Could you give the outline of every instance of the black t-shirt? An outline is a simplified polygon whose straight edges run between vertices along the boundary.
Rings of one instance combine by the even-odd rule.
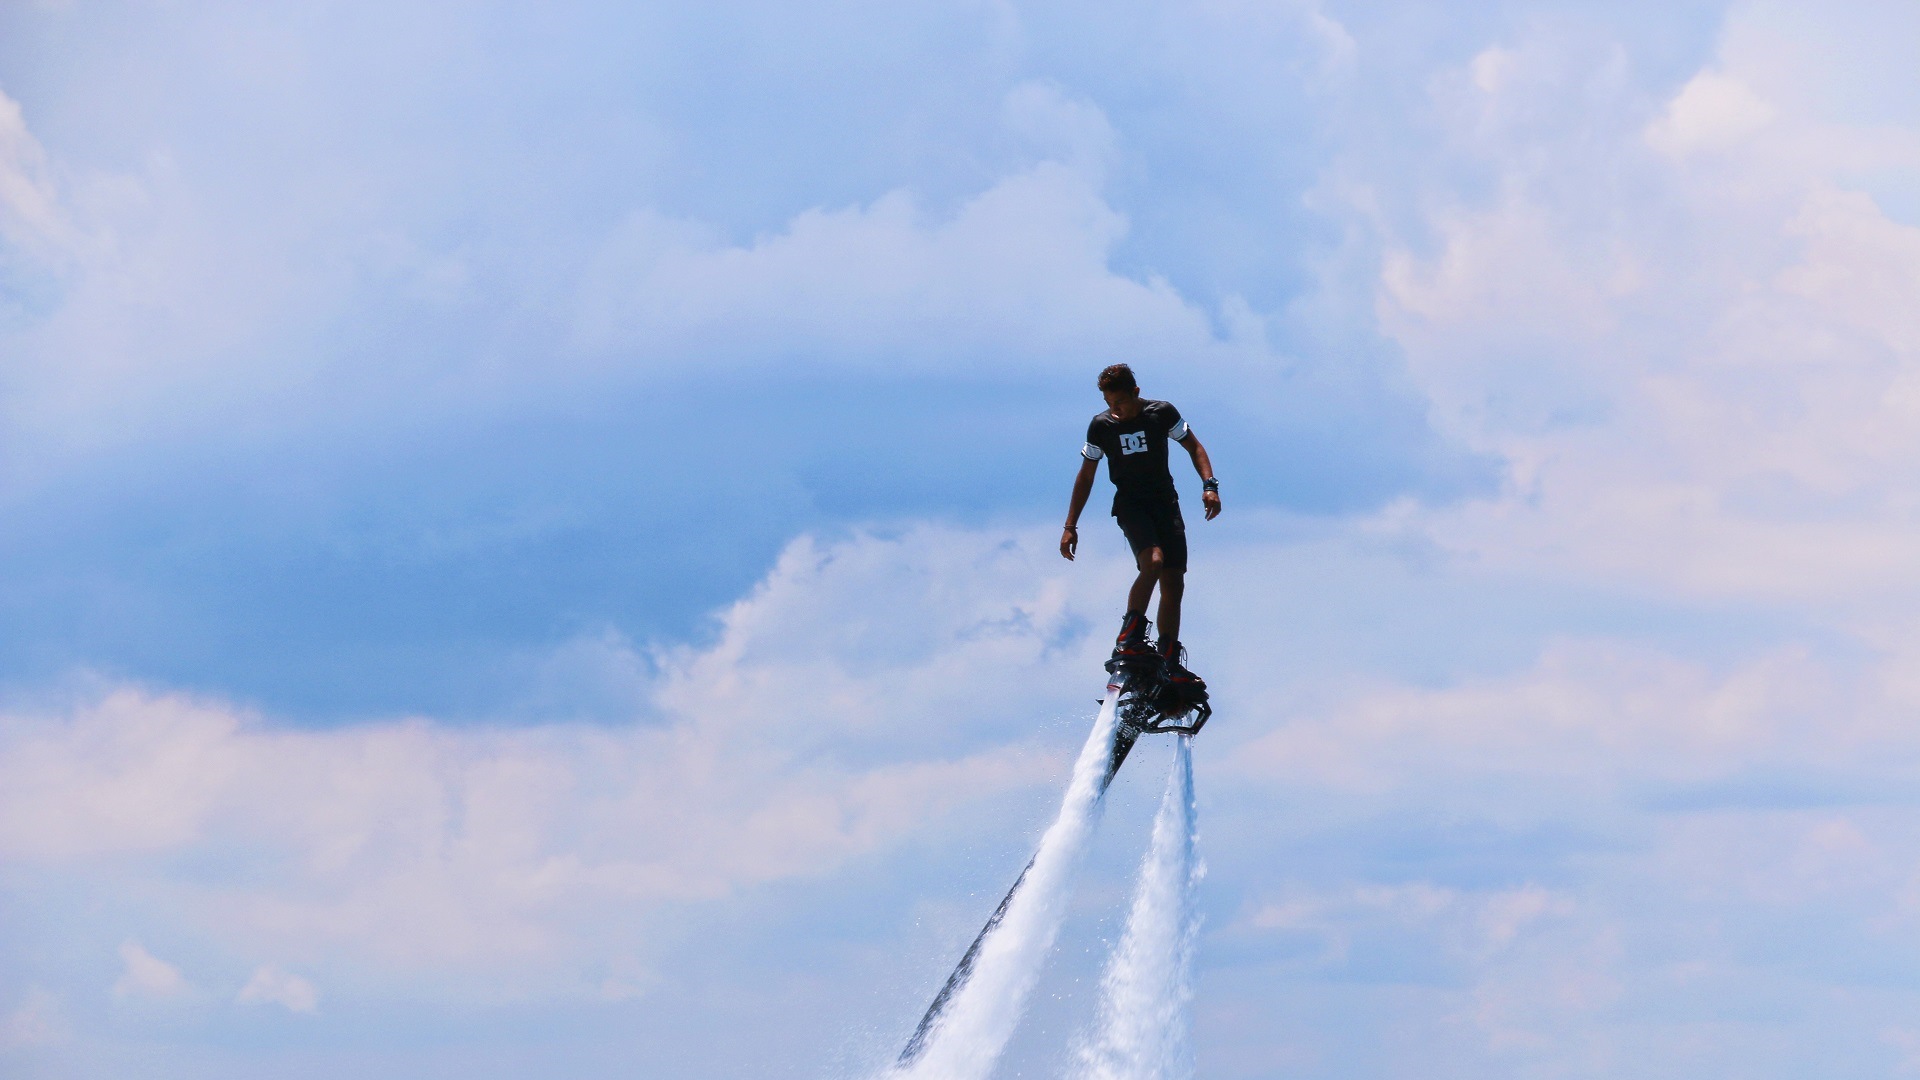
[[[1146,400],[1133,419],[1121,421],[1105,410],[1092,419],[1081,454],[1089,460],[1107,459],[1110,477],[1116,488],[1116,500],[1147,501],[1178,500],[1168,464],[1168,442],[1183,439],[1190,430],[1176,408],[1164,401]]]

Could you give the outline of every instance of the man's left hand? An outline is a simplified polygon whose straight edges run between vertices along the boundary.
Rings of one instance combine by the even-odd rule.
[[[1202,497],[1205,519],[1211,521],[1221,512],[1221,501],[1217,491],[1205,491]]]

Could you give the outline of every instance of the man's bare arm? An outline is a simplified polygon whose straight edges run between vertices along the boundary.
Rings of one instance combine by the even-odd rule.
[[[1197,472],[1203,481],[1214,479],[1214,473],[1208,453],[1197,437],[1189,431],[1187,435],[1179,441],[1188,452]],[[1208,490],[1203,492],[1203,502],[1206,520],[1212,520],[1221,512],[1221,503],[1217,490]]]
[[[1095,480],[1097,464],[1094,460],[1084,459],[1074,482],[1069,509],[1060,544],[1061,555],[1070,560],[1074,559],[1077,548],[1077,521],[1089,497]]]

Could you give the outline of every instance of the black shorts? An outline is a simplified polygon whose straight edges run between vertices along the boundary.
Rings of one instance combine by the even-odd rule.
[[[1188,549],[1183,518],[1176,499],[1145,501],[1115,499],[1113,512],[1136,558],[1144,551],[1153,547],[1161,548],[1164,569],[1180,572],[1186,572],[1188,561]]]

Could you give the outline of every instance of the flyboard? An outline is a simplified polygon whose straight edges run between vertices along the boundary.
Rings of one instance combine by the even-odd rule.
[[[1212,715],[1204,684],[1196,680],[1176,688],[1156,669],[1116,658],[1106,663],[1110,677],[1101,703],[1103,713],[1110,703],[1117,713],[1107,767],[1098,787],[1104,793],[1140,736],[1152,733],[1196,734]],[[897,1059],[896,1068],[910,1067],[924,1052],[951,1000],[969,981],[984,943],[1004,919],[1012,902],[1032,869],[1036,857],[1031,857],[939,991]],[[1105,722],[1105,716],[1096,719],[1096,725]]]

